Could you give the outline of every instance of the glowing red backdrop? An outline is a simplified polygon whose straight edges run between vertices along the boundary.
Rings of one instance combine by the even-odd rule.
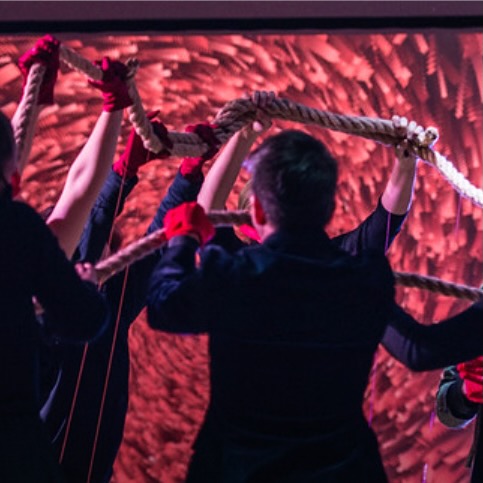
[[[142,64],[135,80],[146,109],[159,108],[169,129],[182,130],[186,124],[212,119],[223,103],[254,90],[273,90],[283,97],[323,110],[389,119],[394,114],[403,115],[425,126],[435,125],[441,134],[436,149],[449,158],[472,183],[482,186],[482,101],[483,97],[482,34],[437,30],[427,33],[284,35],[57,35],[62,41],[92,61],[106,55],[124,60],[135,56]],[[130,408],[124,440],[115,468],[114,482],[181,482],[184,476],[192,442],[207,404],[208,380],[206,337],[162,335],[148,329],[142,315],[130,330],[131,366]],[[372,383],[368,388],[365,409],[377,434],[390,482],[420,482],[427,471],[427,482],[470,481],[464,463],[473,429],[450,431],[432,418],[439,371],[414,374],[379,349]],[[388,254],[394,269],[431,275],[475,287],[482,283],[482,211],[458,195],[434,168],[420,163],[414,203],[406,224]],[[56,87],[56,104],[42,112],[29,164],[24,174],[21,197],[39,210],[56,201],[69,166],[86,139],[101,109],[101,100],[82,75],[64,69]],[[341,162],[337,210],[329,229],[331,236],[352,228],[372,210],[387,180],[393,162],[393,151],[367,140],[314,127],[300,127],[321,138]],[[142,235],[176,171],[179,159],[152,162],[141,169],[140,181],[127,204],[119,225],[127,243]],[[12,117],[21,92],[21,78],[15,60],[36,41],[36,36],[0,36],[0,109]],[[467,303],[413,289],[398,289],[398,301],[425,324],[447,316],[465,307]],[[242,172],[228,203],[231,208],[247,174]],[[276,121],[272,132],[293,124]],[[130,128],[126,118],[120,150]]]

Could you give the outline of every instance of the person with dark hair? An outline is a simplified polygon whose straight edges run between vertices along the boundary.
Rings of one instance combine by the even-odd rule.
[[[47,435],[39,417],[39,367],[40,331],[47,332],[71,344],[87,341],[96,337],[102,328],[107,312],[103,297],[97,293],[95,272],[90,264],[77,265],[75,269],[65,256],[53,235],[36,212],[26,204],[12,200],[11,179],[16,170],[16,151],[12,128],[8,119],[0,111],[0,219],[2,226],[0,234],[0,304],[2,312],[0,324],[0,338],[2,342],[0,353],[0,452],[2,460],[0,467],[0,481],[7,483],[35,481],[49,483],[61,481],[59,468],[53,457]],[[35,316],[33,297],[40,303],[47,315],[42,318],[42,328]]]
[[[115,459],[121,444],[128,405],[129,360],[128,334],[130,327],[146,304],[148,282],[152,271],[159,260],[158,250],[105,282],[101,288],[111,309],[111,313],[105,333],[87,348],[84,361],[82,348],[73,348],[53,341],[47,358],[53,355],[60,365],[57,381],[42,409],[41,415],[47,426],[66,481],[70,483],[107,483],[111,478]],[[122,212],[126,199],[138,182],[137,172],[142,165],[158,157],[144,148],[142,140],[132,128],[124,153],[114,164],[111,171],[91,212],[73,259],[86,260],[94,263],[99,260],[109,239],[114,218]],[[146,233],[150,233],[162,227],[165,214],[170,209],[184,202],[195,200],[203,181],[202,167],[209,156],[205,155],[195,158],[185,158]],[[166,128],[155,118],[157,112],[150,115],[154,131],[166,142],[167,136]],[[210,128],[204,126],[199,128],[199,133],[208,132]],[[76,393],[76,386],[81,366],[80,383]],[[213,155],[215,150],[211,149],[209,155]]]
[[[483,355],[474,359],[445,368],[438,388],[436,406],[436,413],[438,418],[445,426],[455,429],[463,428],[476,418],[474,433],[474,440],[467,461],[468,465],[471,469],[471,483],[478,483],[483,482],[483,458],[482,454],[483,442],[483,432],[481,428],[481,422],[483,411]]]
[[[195,254],[215,233],[200,204],[188,203],[168,212],[165,219],[168,246],[153,274],[148,295],[148,322],[152,328],[177,333],[209,333],[211,391],[209,407],[195,446],[187,477],[187,482],[297,482],[386,481],[376,439],[363,416],[362,402],[374,354],[380,341],[399,360],[414,370],[426,370],[473,357],[479,353],[483,336],[483,303],[477,303],[461,314],[436,325],[421,325],[394,303],[394,277],[384,254],[369,251],[353,256],[341,249],[327,237],[324,228],[333,212],[337,177],[337,164],[323,144],[303,132],[285,131],[264,141],[251,157],[254,161],[251,212],[253,224],[260,236],[261,244],[244,248],[233,254],[216,245],[203,247],[199,267],[195,262]]]

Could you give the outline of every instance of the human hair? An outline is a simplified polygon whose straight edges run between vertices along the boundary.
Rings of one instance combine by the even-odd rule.
[[[335,193],[337,181],[337,163],[323,143],[311,136],[300,131],[287,130],[268,138],[250,155],[249,162],[253,164],[253,178],[252,189],[262,206],[269,222],[279,229],[315,229],[323,227],[329,222],[335,208]]]
[[[15,153],[15,149],[16,149],[13,131],[10,121],[6,115],[0,110],[0,171],[3,171],[4,166],[7,161],[11,160]]]

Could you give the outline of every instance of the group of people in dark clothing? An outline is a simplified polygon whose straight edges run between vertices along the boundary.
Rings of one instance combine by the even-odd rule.
[[[335,209],[338,164],[324,144],[302,131],[287,130],[269,137],[250,153],[254,141],[271,126],[262,109],[272,96],[257,94],[258,120],[231,137],[204,179],[203,164],[217,152],[207,126],[195,130],[212,148],[204,156],[184,159],[147,232],[165,227],[168,244],[97,287],[94,266],[109,246],[113,224],[137,181],[137,169],[156,156],[146,150],[134,130],[120,159],[112,164],[123,109],[130,105],[124,65],[106,58],[102,61],[103,79],[92,84],[103,96],[103,112],[86,147],[102,176],[77,182],[88,184],[78,197],[64,192],[46,223],[30,207],[12,198],[12,182],[19,168],[10,120],[0,113],[0,219],[5,229],[0,233],[1,362],[0,373],[1,482],[108,482],[121,441],[128,404],[129,349],[127,331],[145,306],[150,326],[157,331],[210,334],[210,404],[196,442],[186,481],[191,482],[387,482],[375,435],[362,414],[363,397],[376,348],[381,342],[390,354],[414,371],[448,367],[438,395],[438,415],[451,427],[472,419],[483,402],[483,300],[437,325],[421,325],[395,303],[394,276],[384,255],[403,223],[410,206],[417,160],[407,148],[408,141],[422,132],[420,127],[396,116],[392,122],[406,140],[396,147],[396,161],[387,186],[372,214],[355,230],[330,240],[324,230]],[[249,203],[253,227],[241,239],[231,227],[214,229],[205,212],[222,207],[244,160],[252,172]],[[34,61],[44,63],[48,74],[41,88],[38,110],[52,101],[58,61],[58,41],[47,35],[23,60],[26,74]],[[151,122],[156,133],[164,129],[153,114]],[[481,471],[481,461],[474,464],[474,482]]]

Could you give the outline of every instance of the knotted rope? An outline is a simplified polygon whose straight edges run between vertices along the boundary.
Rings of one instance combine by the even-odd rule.
[[[270,118],[293,121],[305,124],[313,124],[333,130],[366,138],[385,145],[396,145],[404,139],[396,130],[391,121],[375,118],[337,114],[308,107],[279,97],[263,109]],[[173,144],[172,150],[167,148],[155,134],[145,112],[134,82],[134,70],[129,80],[129,92],[134,104],[128,108],[130,119],[136,131],[142,138],[147,149],[156,153],[166,149],[173,155],[181,157],[192,157],[202,155],[209,147],[195,133],[170,132],[168,137]],[[420,138],[409,140],[410,149],[420,158],[435,167],[449,182],[459,194],[471,200],[475,204],[483,208],[483,190],[472,185],[455,167],[450,161],[431,147],[438,137],[438,131],[430,126]],[[249,99],[237,99],[227,103],[216,116],[212,123],[218,126],[213,132],[222,145],[235,133],[255,119],[257,112],[257,105]],[[68,47],[60,45],[60,59],[71,67],[95,79],[100,78],[100,70]],[[130,61],[132,65],[136,61]]]
[[[308,124],[314,124],[337,131],[370,139],[385,145],[395,145],[403,140],[391,121],[381,119],[337,114],[312,108],[280,98],[273,101],[263,109],[270,118],[288,120]],[[134,127],[143,140],[146,148],[156,153],[167,149],[172,155],[183,156],[199,156],[209,148],[195,133],[170,132],[168,136],[173,145],[170,151],[155,134],[147,117],[134,81],[134,76],[138,67],[137,60],[131,60],[127,63],[129,70],[128,78],[129,92],[134,104],[129,109],[129,117]],[[437,129],[431,127],[426,129],[423,136],[408,141],[410,148],[418,157],[432,165],[446,178],[459,194],[471,200],[475,204],[483,208],[483,191],[471,184],[453,164],[438,152],[433,150],[432,146],[438,137]],[[132,244],[96,266],[99,280],[104,280],[117,273],[130,264],[157,249],[165,241],[164,230],[158,230]],[[217,127],[213,130],[216,137],[222,145],[236,132],[255,120],[258,107],[251,99],[237,99],[227,103],[218,113],[213,122]],[[442,281],[436,278],[395,272],[396,283],[411,287],[417,287],[461,298],[476,300],[482,296],[482,290]],[[14,133],[17,146],[21,154],[31,117],[31,110],[36,103],[40,86],[46,67],[34,63],[27,76],[23,109]],[[60,58],[63,63],[95,80],[102,79],[102,71],[97,67],[71,49],[61,44],[59,52]],[[250,223],[248,215],[232,212],[212,213],[208,214],[214,223],[243,224]]]
[[[135,241],[113,255],[98,263],[95,268],[98,279],[101,284],[114,275],[118,273],[131,264],[145,257],[159,248],[166,242],[165,232],[164,228],[155,231],[140,239]],[[251,224],[251,219],[249,213],[244,211],[212,211],[207,214],[213,224],[218,226],[223,225],[236,225]]]
[[[159,248],[166,242],[165,229],[161,228],[134,242],[110,257],[98,263],[95,268],[99,280],[102,284],[109,278],[118,273],[131,264],[145,257]],[[444,281],[434,277],[417,275],[412,273],[394,272],[396,284],[408,287],[415,287],[443,294],[449,296],[476,301],[483,298],[483,290],[476,288]],[[212,211],[207,214],[214,225],[236,225],[251,224],[251,219],[249,213],[245,211]]]

